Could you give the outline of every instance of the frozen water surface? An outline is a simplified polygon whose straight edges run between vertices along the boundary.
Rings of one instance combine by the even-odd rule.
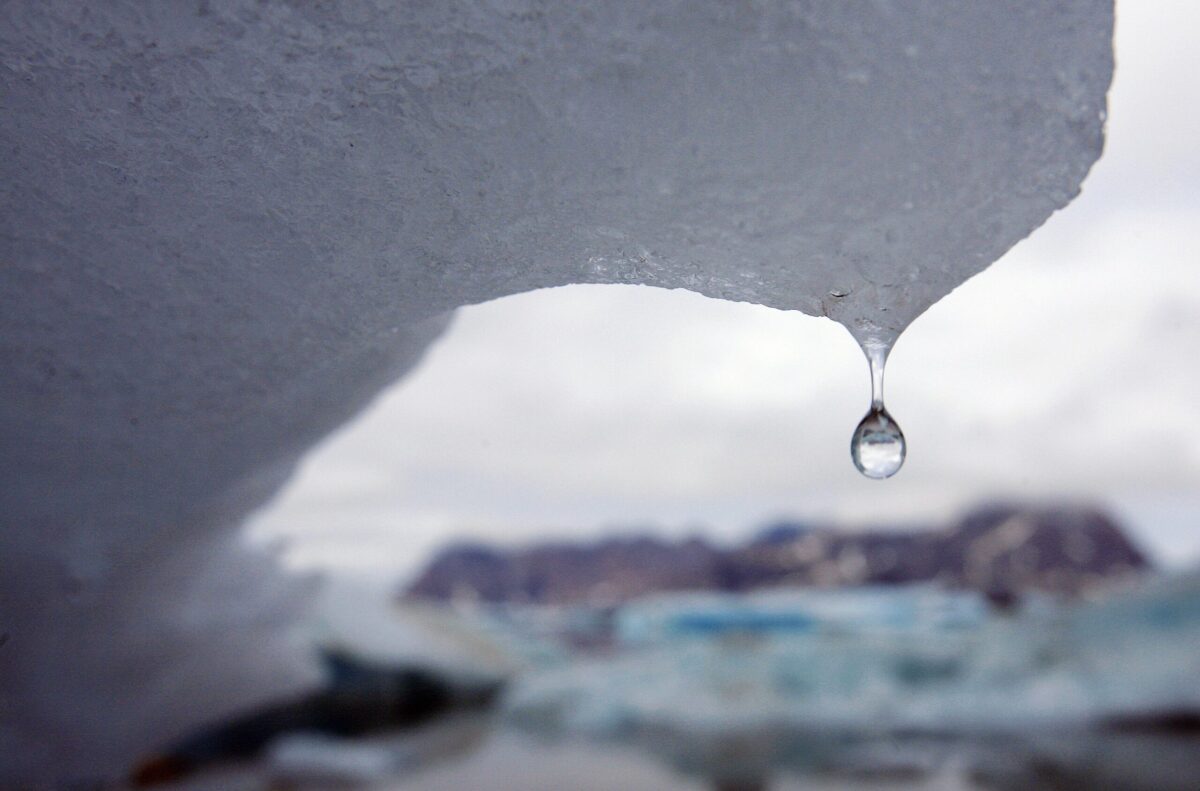
[[[313,671],[282,637],[293,597],[267,561],[241,554],[231,539],[243,516],[278,488],[301,453],[417,360],[453,307],[565,283],[637,283],[831,316],[862,341],[887,342],[939,297],[994,260],[1072,198],[1101,148],[1113,19],[1109,0],[961,4],[947,0],[906,3],[494,2],[315,4],[229,2],[89,4],[27,0],[6,4],[0,28],[0,202],[1,447],[0,622],[9,638],[0,649],[0,783],[51,767],[67,777],[118,770],[127,755],[209,717],[309,682]]]

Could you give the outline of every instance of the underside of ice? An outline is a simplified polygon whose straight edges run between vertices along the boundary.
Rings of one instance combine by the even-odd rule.
[[[287,621],[290,585],[233,546],[239,521],[278,487],[302,452],[412,365],[456,306],[566,283],[640,283],[834,317],[861,339],[889,339],[941,296],[997,258],[1071,199],[1101,149],[1113,19],[1110,0],[1010,3],[555,3],[471,0],[436,4],[82,3],[26,0],[7,4],[0,28],[0,306],[0,491],[2,574],[0,581],[0,751],[4,777],[29,777],[51,763],[66,776],[116,771],[132,752],[205,718],[306,682],[312,671],[275,625]]]

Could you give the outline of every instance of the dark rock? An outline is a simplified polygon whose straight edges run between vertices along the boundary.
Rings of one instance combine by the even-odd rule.
[[[743,546],[723,550],[697,538],[675,543],[649,537],[612,538],[587,544],[547,543],[507,552],[474,545],[451,547],[438,556],[407,591],[407,596],[445,601],[463,595],[488,602],[535,603],[613,603],[655,592],[683,590],[741,591],[763,587],[934,584],[980,591],[996,602],[1018,602],[1023,592],[1038,590],[1072,597],[1149,568],[1148,561],[1109,516],[1096,508],[1059,506],[1037,508],[994,503],[971,511],[947,528],[840,530],[786,522],[770,525]]]
[[[381,665],[332,648],[323,655],[329,682],[322,688],[294,699],[280,701],[204,727],[158,754],[145,758],[133,771],[129,782],[137,788],[172,783],[196,772],[233,761],[250,759],[259,755],[273,740],[289,734],[313,733],[336,737],[351,737],[418,726],[452,711],[484,709],[494,703],[504,685],[500,679],[455,678],[443,672],[426,667]]]

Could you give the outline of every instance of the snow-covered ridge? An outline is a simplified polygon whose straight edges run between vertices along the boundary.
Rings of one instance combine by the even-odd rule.
[[[1101,150],[1105,92],[1111,76],[1112,5],[1106,0],[967,5],[941,0],[914,3],[504,2],[305,4],[230,2],[89,4],[29,0],[7,4],[0,28],[0,364],[0,559],[0,757],[0,784],[50,767],[66,777],[118,771],[131,753],[213,715],[306,682],[310,668],[284,639],[292,586],[233,543],[241,518],[275,491],[303,451],[416,361],[454,307],[566,282],[641,283],[832,316],[861,338],[889,337],[1068,203]]]

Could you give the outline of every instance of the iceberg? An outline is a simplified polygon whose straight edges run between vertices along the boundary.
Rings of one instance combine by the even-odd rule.
[[[1090,601],[1068,604],[1045,598],[1032,598],[1018,614],[990,609],[980,595],[921,587],[712,596],[671,596],[630,605],[621,618],[619,652],[533,672],[519,683],[508,700],[510,717],[529,728],[608,739],[648,728],[719,734],[780,730],[861,738],[894,735],[1024,734],[1032,730],[1076,730],[1147,726],[1200,711],[1194,680],[1200,668],[1194,648],[1200,636],[1200,572],[1158,579]]]
[[[510,727],[559,742],[634,747],[690,777],[762,788],[773,775],[795,775],[872,788],[870,780],[910,782],[919,787],[977,787],[993,789],[1188,789],[1200,774],[1194,734],[1200,705],[1194,682],[1200,667],[1194,648],[1200,636],[1200,573],[1190,572],[1072,605],[1034,598],[1020,612],[990,611],[980,596],[925,588],[661,598],[631,605],[624,621],[640,627],[623,633],[619,652],[528,673],[508,698],[505,717]],[[679,629],[704,612],[727,629]],[[785,611],[803,617],[789,621],[776,617]]]
[[[208,719],[316,683],[315,665],[288,632],[304,587],[237,540],[242,519],[279,489],[304,451],[415,364],[456,307],[533,289],[572,283],[636,283],[830,316],[863,341],[890,340],[933,302],[998,257],[1072,199],[1102,147],[1113,21],[1111,0],[962,4],[948,1],[836,3],[610,2],[552,5],[516,0],[464,0],[435,4],[288,4],[230,0],[189,4],[82,4],[65,0],[10,2],[0,25],[0,88],[4,109],[0,166],[0,434],[0,558],[0,785],[113,776],[136,753]]]

